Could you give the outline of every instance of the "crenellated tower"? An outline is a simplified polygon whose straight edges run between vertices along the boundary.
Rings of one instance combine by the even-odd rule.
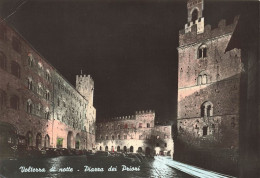
[[[92,78],[91,79],[90,75],[86,76],[87,75],[76,75],[76,88],[80,94],[84,96],[88,101],[90,105],[93,105],[94,89],[94,82]]]

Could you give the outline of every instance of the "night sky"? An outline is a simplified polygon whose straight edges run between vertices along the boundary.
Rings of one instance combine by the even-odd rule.
[[[177,48],[178,44],[178,33],[187,21],[186,1],[154,0],[139,0],[134,1],[126,0],[117,1],[113,0],[107,1],[103,0],[89,1],[69,0],[65,1],[57,0],[28,0],[11,16],[5,20],[12,26],[43,56],[71,83],[75,85],[76,76],[82,69],[84,74],[90,74],[95,81],[94,98],[94,105],[97,110],[97,120],[106,119],[117,116],[133,115],[135,111],[153,109],[156,113],[156,119],[160,122],[176,118],[178,60]],[[234,16],[247,11],[243,2],[206,2],[204,13],[206,23],[216,27],[219,20],[223,18],[227,19],[227,23],[231,22]],[[24,1],[20,0],[0,0],[0,17],[5,18],[14,11]]]

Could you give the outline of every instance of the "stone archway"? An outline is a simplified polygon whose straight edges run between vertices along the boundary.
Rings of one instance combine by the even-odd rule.
[[[10,156],[10,155],[14,153],[12,153],[10,147],[17,145],[18,141],[17,133],[17,129],[15,127],[8,123],[2,122],[0,122],[0,153],[0,157]]]
[[[36,146],[37,148],[41,148],[42,146],[42,138],[41,133],[38,133],[36,136]]]
[[[80,148],[80,136],[78,132],[76,136],[75,148],[78,149]]]
[[[26,140],[27,146],[33,146],[33,136],[31,132],[29,130],[26,135]]]
[[[127,147],[125,145],[123,149],[125,153],[126,151],[127,153]]]
[[[68,149],[72,148],[72,143],[73,135],[72,131],[69,131],[67,137],[67,147]]]
[[[106,146],[105,149],[105,151],[108,151],[108,146]]]
[[[146,155],[150,155],[151,153],[151,149],[148,147],[146,147],[145,152]]]
[[[48,147],[46,148],[50,147],[50,138],[48,134],[45,136],[44,143],[44,147]]]
[[[120,152],[120,146],[117,146],[117,152]]]
[[[138,147],[138,152],[141,153],[142,153],[142,147]]]
[[[102,151],[102,147],[100,145],[100,151]]]
[[[134,147],[132,146],[130,146],[130,152],[133,152],[134,151]]]

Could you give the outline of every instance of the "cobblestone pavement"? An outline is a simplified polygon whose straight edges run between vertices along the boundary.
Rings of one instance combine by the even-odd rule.
[[[16,160],[0,161],[0,173],[5,176],[9,178],[18,178],[22,177],[27,178],[34,178],[38,177],[51,178],[69,178],[73,177],[78,178],[89,177],[94,178],[98,177],[103,178],[110,177],[117,178],[134,178],[155,177],[170,178],[174,177],[179,178],[187,178],[192,177],[166,165],[157,160],[151,158],[140,161],[116,157],[98,157],[88,158],[85,156],[62,156],[54,158],[46,158],[38,159],[34,158],[32,159]],[[43,171],[45,172],[38,172]]]

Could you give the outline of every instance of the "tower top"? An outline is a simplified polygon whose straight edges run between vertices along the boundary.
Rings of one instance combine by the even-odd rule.
[[[187,22],[188,22],[185,26],[185,33],[187,33],[191,31],[191,27],[194,25],[198,26],[197,27],[197,33],[203,33],[204,31],[204,19],[203,14],[204,4],[204,0],[188,0],[187,5],[187,13],[188,11],[187,18],[188,16]]]

